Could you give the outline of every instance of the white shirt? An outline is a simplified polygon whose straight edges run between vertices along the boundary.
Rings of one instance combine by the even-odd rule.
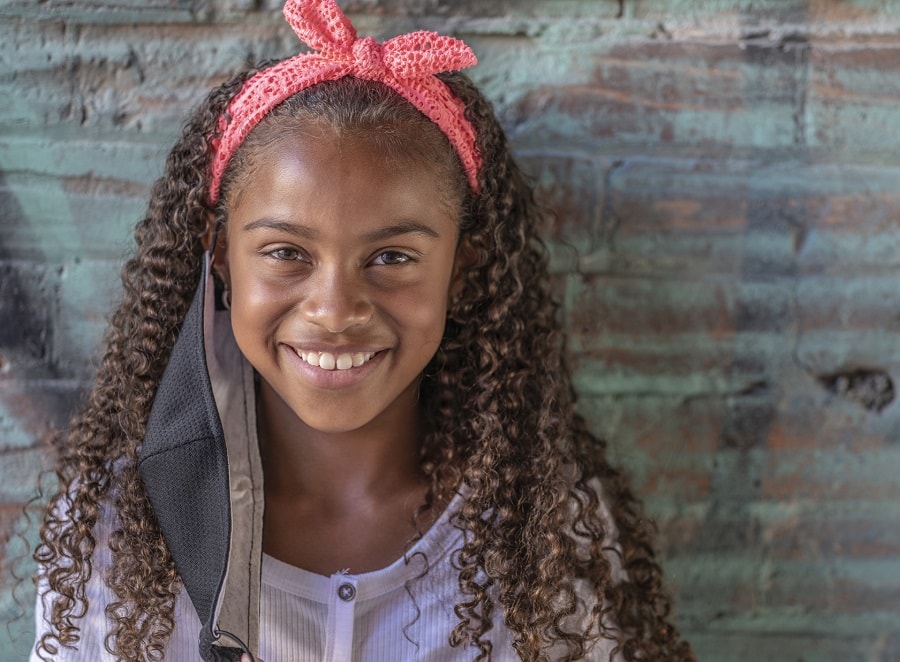
[[[411,661],[452,662],[475,659],[477,652],[474,648],[451,648],[447,639],[459,620],[452,609],[460,600],[457,571],[453,566],[453,552],[462,546],[465,534],[450,523],[450,514],[460,506],[461,496],[457,496],[426,534],[403,557],[384,569],[356,575],[348,571],[328,577],[293,567],[265,554],[263,558],[259,657],[268,662],[394,662]],[[111,662],[115,659],[104,648],[104,638],[110,629],[103,608],[115,597],[101,579],[112,558],[103,533],[96,545],[94,571],[86,589],[89,610],[80,623],[78,650],[64,649],[53,659],[69,662]],[[175,603],[175,629],[166,649],[166,662],[194,662],[199,660],[198,637],[201,625],[186,592],[182,591]],[[499,606],[493,627],[486,637],[493,642],[492,661],[519,660],[511,644],[514,636],[503,624]],[[38,638],[47,628],[41,594],[46,592],[46,583],[40,579],[36,619]],[[612,642],[600,641],[591,652],[590,659],[608,661]],[[104,522],[112,521],[111,512],[106,512]],[[39,662],[33,652],[30,661]]]

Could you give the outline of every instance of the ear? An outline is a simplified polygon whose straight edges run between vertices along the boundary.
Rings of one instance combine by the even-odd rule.
[[[461,237],[458,242],[454,262],[449,292],[449,300],[453,301],[459,296],[463,288],[464,282],[464,274],[476,263],[476,251],[469,241],[467,237]]]
[[[209,214],[207,221],[207,229],[202,241],[205,250],[209,250],[211,242],[215,240],[216,244],[213,250],[213,256],[212,267],[213,271],[226,285],[230,285],[230,275],[228,267],[228,260],[225,227],[220,227],[216,233],[216,220],[214,214]]]

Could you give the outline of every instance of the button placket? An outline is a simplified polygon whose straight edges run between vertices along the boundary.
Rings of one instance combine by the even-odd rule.
[[[351,659],[354,635],[355,607],[358,592],[355,577],[344,574],[336,574],[331,577],[331,588],[332,594],[329,611],[330,621],[328,629],[332,640],[326,648],[330,653],[328,660],[344,662]]]

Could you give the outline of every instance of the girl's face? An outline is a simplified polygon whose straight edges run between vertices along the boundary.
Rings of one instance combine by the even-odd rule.
[[[386,158],[364,140],[294,131],[256,158],[246,182],[229,208],[223,265],[224,276],[230,285],[232,327],[240,349],[264,381],[264,397],[275,397],[305,424],[322,432],[343,432],[362,428],[382,417],[415,417],[418,377],[437,350],[443,334],[450,289],[455,275],[459,206],[450,204],[436,172],[411,160]]]

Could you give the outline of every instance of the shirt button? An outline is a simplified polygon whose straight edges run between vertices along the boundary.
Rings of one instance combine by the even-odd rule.
[[[356,590],[354,586],[348,583],[345,583],[340,585],[337,592],[340,599],[344,601],[351,601],[355,598]]]

